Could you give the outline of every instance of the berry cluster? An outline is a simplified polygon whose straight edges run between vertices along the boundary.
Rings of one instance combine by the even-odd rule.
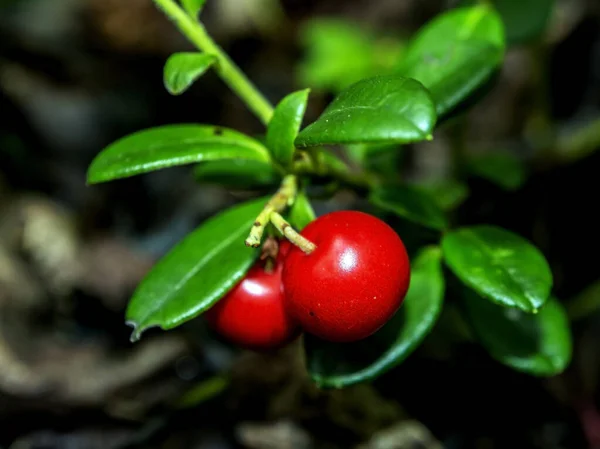
[[[359,211],[338,211],[321,216],[306,226],[300,234],[317,246],[308,254],[286,240],[281,241],[273,265],[267,269],[264,261],[260,261],[250,269],[245,278],[205,314],[208,322],[219,334],[238,346],[254,350],[274,350],[289,344],[304,331],[324,340],[336,342],[352,342],[368,337],[384,325],[400,307],[406,295],[410,280],[410,262],[403,242],[390,226],[374,216]]]

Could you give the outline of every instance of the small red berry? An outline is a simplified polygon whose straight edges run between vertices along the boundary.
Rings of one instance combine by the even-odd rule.
[[[290,250],[284,262],[282,277],[289,313],[297,320],[305,331],[325,340],[337,342],[349,342],[362,339],[374,333],[390,319],[402,304],[410,283],[410,262],[403,242],[393,229],[383,221],[366,213],[354,211],[337,211],[319,217],[304,228],[301,235],[316,244],[316,249],[308,255],[294,245]]]
[[[244,348],[257,351],[266,351],[279,349],[293,341],[300,333],[300,328],[287,313],[285,309],[283,289],[281,279],[283,259],[291,244],[283,240],[280,245],[279,253],[271,272],[266,271],[264,262],[260,261],[251,268],[241,282],[236,285],[227,295],[220,300],[204,314],[210,326],[223,337],[232,343]]]

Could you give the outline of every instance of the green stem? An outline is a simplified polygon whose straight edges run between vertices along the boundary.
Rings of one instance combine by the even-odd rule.
[[[194,20],[173,0],[154,0],[155,4],[171,19],[182,33],[200,50],[218,57],[218,62],[215,66],[215,70],[223,80],[246,104],[251,111],[259,118],[264,125],[268,125],[273,113],[273,107],[222,49],[213,41],[202,24]]]
[[[284,178],[278,191],[267,203],[264,208],[258,216],[255,221],[248,237],[245,242],[246,246],[258,248],[260,245],[265,228],[271,220],[271,215],[276,212],[280,212],[288,206],[292,204],[297,194],[297,178],[293,175],[287,175]]]
[[[316,249],[316,245],[312,242],[307,239],[294,230],[290,224],[277,212],[273,212],[270,217],[271,221],[276,228],[292,243],[300,248],[304,253],[309,254]]]

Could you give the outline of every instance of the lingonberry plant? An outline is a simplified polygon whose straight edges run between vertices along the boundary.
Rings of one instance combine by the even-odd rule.
[[[215,215],[189,234],[155,265],[135,291],[126,313],[134,342],[151,326],[172,329],[205,313],[214,327],[239,346],[262,347],[283,345],[293,337],[296,323],[305,330],[304,347],[310,377],[321,387],[340,387],[373,379],[399,364],[417,348],[438,321],[445,299],[456,306],[477,340],[497,361],[532,375],[551,376],[565,369],[571,357],[571,334],[561,304],[552,296],[553,276],[543,254],[525,238],[491,224],[459,225],[449,212],[468,193],[449,184],[441,189],[411,185],[400,181],[392,163],[377,161],[377,157],[395,155],[400,146],[433,140],[434,130],[444,127],[476,101],[489,88],[503,62],[506,40],[502,18],[489,2],[452,9],[428,22],[408,42],[383,45],[385,58],[365,58],[354,72],[315,70],[338,94],[314,122],[302,126],[310,92],[308,88],[288,94],[274,108],[208,34],[198,18],[205,3],[201,0],[153,0],[199,51],[173,54],[164,64],[164,85],[173,96],[181,94],[207,70],[214,70],[267,128],[261,141],[228,128],[206,124],[169,125],[143,130],[116,141],[97,156],[89,168],[88,183],[100,183],[182,164],[194,164],[197,181],[209,179],[250,189],[272,187],[272,195],[250,199]],[[311,186],[319,184],[326,193],[348,188],[367,201],[369,211],[337,211],[316,218],[311,203]],[[413,223],[404,229],[426,230],[435,240],[409,245],[410,262],[403,241],[422,242],[408,233],[400,236],[386,223]],[[496,182],[509,188],[518,182],[510,165]],[[332,153],[330,146],[338,146],[360,167],[357,171]],[[490,178],[489,163],[472,162],[471,171]],[[273,252],[274,243],[282,238],[292,243],[285,253]],[[252,287],[264,288],[263,303],[254,302]]]

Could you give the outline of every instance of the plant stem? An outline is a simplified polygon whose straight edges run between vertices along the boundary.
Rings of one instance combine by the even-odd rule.
[[[271,215],[271,221],[276,228],[292,243],[300,248],[304,253],[309,254],[316,249],[316,245],[312,242],[307,239],[294,230],[290,224],[277,212],[273,212]]]
[[[211,38],[202,24],[192,18],[173,0],[154,0],[155,4],[171,19],[182,33],[200,50],[218,57],[218,62],[214,67],[216,71],[223,80],[245,103],[248,107],[261,121],[266,126],[269,122],[273,113],[273,107],[263,95],[220,47]]]
[[[312,154],[305,152],[298,152],[303,157],[294,163],[293,170],[296,174],[323,176],[334,178],[342,187],[348,187],[358,192],[368,192],[376,182],[375,178],[364,172],[360,173],[352,173],[346,165],[334,159],[329,158],[324,151],[313,151]]]
[[[293,175],[288,175],[284,177],[280,187],[276,194],[270,199],[256,219],[248,237],[245,242],[246,246],[255,247],[260,246],[261,241],[265,228],[270,221],[272,213],[277,212],[281,212],[284,208],[293,203],[297,193],[297,178]]]

